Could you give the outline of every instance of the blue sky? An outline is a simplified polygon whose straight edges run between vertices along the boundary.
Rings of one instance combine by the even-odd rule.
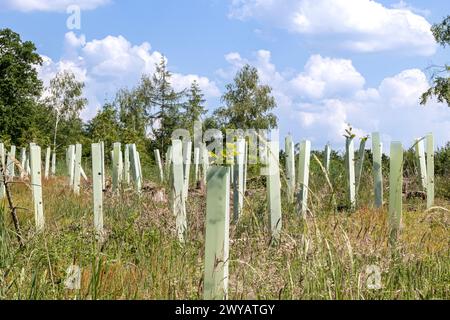
[[[311,139],[314,148],[321,148],[328,140],[339,149],[343,144],[342,135],[347,123],[351,123],[360,137],[377,130],[381,132],[385,143],[398,139],[409,147],[414,139],[433,131],[439,146],[450,139],[450,109],[433,101],[426,109],[418,105],[419,94],[427,88],[429,79],[425,68],[432,64],[445,64],[449,53],[434,44],[429,27],[450,12],[450,1],[289,0],[201,0],[185,1],[59,0],[0,0],[0,27],[9,27],[21,34],[23,39],[32,40],[46,61],[39,73],[46,83],[58,70],[71,68],[80,80],[86,81],[86,95],[91,103],[83,113],[85,119],[92,117],[105,100],[112,99],[117,88],[134,85],[143,72],[152,72],[154,63],[163,55],[168,59],[169,67],[174,74],[173,85],[180,90],[194,79],[199,81],[207,96],[208,105],[211,110],[219,105],[219,99],[225,84],[231,81],[234,74],[244,63],[250,63],[258,68],[263,82],[272,85],[278,104],[277,111],[281,134],[293,133],[295,140]],[[68,16],[66,10],[71,3],[81,7],[81,29],[68,30],[66,23]]]

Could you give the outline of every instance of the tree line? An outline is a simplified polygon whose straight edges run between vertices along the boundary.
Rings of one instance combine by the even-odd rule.
[[[86,145],[101,140],[109,147],[115,141],[121,141],[125,143],[136,143],[140,149],[149,151],[156,148],[165,151],[170,142],[172,132],[178,128],[192,129],[195,121],[201,120],[205,129],[213,128],[268,129],[277,128],[278,120],[272,112],[277,106],[270,86],[261,84],[256,68],[246,65],[238,71],[232,83],[225,86],[225,91],[221,99],[222,104],[213,112],[208,114],[204,95],[198,83],[194,80],[189,88],[176,92],[171,83],[172,74],[168,69],[164,56],[155,66],[155,71],[151,74],[144,74],[134,87],[119,89],[113,100],[105,103],[93,119],[85,122],[80,118],[80,114],[89,103],[83,94],[85,84],[79,81],[70,70],[61,71],[51,80],[49,86],[45,88],[35,68],[43,62],[33,42],[22,40],[19,34],[9,29],[0,29],[0,140],[5,143],[23,147],[32,141],[42,146],[52,146],[59,154],[65,150],[61,147],[79,142]],[[422,95],[420,103],[425,105],[431,98],[450,105],[450,82],[448,74],[450,67],[445,65],[438,67],[433,67],[432,86]],[[450,44],[450,15],[440,23],[433,25],[431,30],[438,44],[444,47]],[[450,144],[441,152],[448,158]]]
[[[45,88],[35,68],[43,63],[32,41],[23,41],[19,35],[10,29],[1,29],[0,34],[0,140],[8,144],[24,146],[31,142],[44,146],[50,146],[58,152],[64,152],[63,146],[76,143],[88,144],[102,140],[108,146],[117,141],[125,143],[135,143],[143,150],[159,149],[164,151],[169,146],[172,133],[175,129],[184,128],[193,130],[194,121],[202,121],[204,129],[215,128],[269,129],[277,127],[277,117],[271,112],[277,106],[270,86],[261,84],[256,68],[246,65],[238,71],[232,83],[228,84],[221,100],[222,105],[208,115],[204,94],[197,82],[193,81],[189,87],[181,91],[176,91],[171,84],[172,73],[168,69],[164,56],[155,66],[155,71],[151,74],[144,74],[133,88],[120,88],[112,101],[105,102],[94,118],[84,123],[79,114],[88,106],[88,101],[83,94],[85,84],[77,79],[71,70],[59,71]]]

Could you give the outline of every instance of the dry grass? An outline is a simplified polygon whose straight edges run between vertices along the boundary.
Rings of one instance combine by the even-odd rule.
[[[247,197],[243,217],[239,224],[231,227],[229,299],[449,299],[450,268],[449,261],[449,213],[444,210],[425,212],[421,203],[406,203],[401,234],[395,249],[388,245],[386,211],[360,205],[356,213],[337,212],[331,206],[329,186],[316,174],[312,180],[311,213],[307,219],[300,219],[295,213],[295,208],[283,199],[283,231],[281,243],[277,246],[270,246],[265,189],[256,183],[252,188],[251,196]],[[188,200],[188,241],[184,247],[176,242],[174,219],[166,202],[156,203],[150,187],[140,198],[131,191],[125,191],[118,195],[106,194],[105,205],[105,224],[108,239],[102,245],[96,242],[93,231],[92,203],[89,185],[84,185],[82,196],[74,197],[65,185],[65,179],[59,178],[44,183],[44,200],[46,231],[41,236],[34,233],[33,211],[20,211],[20,220],[27,246],[20,250],[11,228],[9,214],[3,210],[0,232],[0,299],[200,299],[202,295],[205,195],[193,189]],[[81,290],[69,290],[65,288],[66,269],[74,263],[82,268]],[[15,184],[13,188],[14,202],[21,207],[32,208],[31,192],[25,185]],[[382,289],[373,291],[367,287],[367,268],[370,264],[381,268]],[[361,199],[370,199],[370,182],[367,178],[367,194],[361,193]],[[438,198],[438,205],[450,209],[450,203]]]

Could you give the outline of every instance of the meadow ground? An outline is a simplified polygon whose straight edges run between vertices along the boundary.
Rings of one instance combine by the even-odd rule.
[[[339,205],[345,197],[345,185],[338,186],[343,177],[334,175],[331,186],[324,181],[320,171],[312,170],[310,202],[311,214],[305,219],[298,217],[283,191],[283,232],[279,245],[270,245],[266,194],[263,178],[249,179],[249,189],[242,218],[237,225],[230,225],[229,299],[450,299],[449,211],[450,202],[438,194],[435,210],[425,211],[425,201],[418,199],[405,199],[401,234],[395,247],[388,244],[387,203],[382,210],[373,210],[370,172],[364,176],[357,209],[353,213],[346,210],[344,205]],[[44,182],[43,191],[46,226],[44,234],[36,234],[34,230],[34,215],[30,188],[21,182],[11,186],[14,204],[30,210],[18,210],[25,246],[19,249],[7,205],[2,208],[0,228],[0,299],[202,299],[204,240],[205,192],[194,188],[190,192],[187,205],[188,233],[186,244],[182,247],[176,239],[175,220],[167,202],[167,196],[161,197],[164,185],[147,185],[140,198],[129,188],[114,196],[110,191],[105,192],[104,207],[106,242],[99,244],[94,237],[91,186],[84,182],[81,196],[74,196],[66,184],[67,178],[59,177]],[[72,264],[81,267],[81,289],[71,291],[65,287],[66,271]],[[370,285],[376,283],[372,268],[379,268],[381,275],[381,288],[375,289]],[[147,175],[155,182],[157,177],[154,172]]]

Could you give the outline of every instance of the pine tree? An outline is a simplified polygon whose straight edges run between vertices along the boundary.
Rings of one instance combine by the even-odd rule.
[[[168,71],[166,61],[163,56],[160,62],[156,65],[156,69],[151,78],[147,76],[143,76],[140,87],[140,93],[145,103],[145,112],[155,143],[155,147],[161,150],[165,150],[171,143],[171,136],[173,131],[182,125],[182,118],[181,109],[182,105],[180,101],[186,92],[176,92],[172,87],[170,82],[172,74]]]
[[[197,82],[195,79],[192,83],[190,88],[187,94],[187,100],[184,106],[185,111],[184,112],[184,122],[185,128],[189,130],[192,134],[193,132],[194,122],[202,120],[202,116],[206,114],[205,106],[204,105],[206,101],[202,92]]]

